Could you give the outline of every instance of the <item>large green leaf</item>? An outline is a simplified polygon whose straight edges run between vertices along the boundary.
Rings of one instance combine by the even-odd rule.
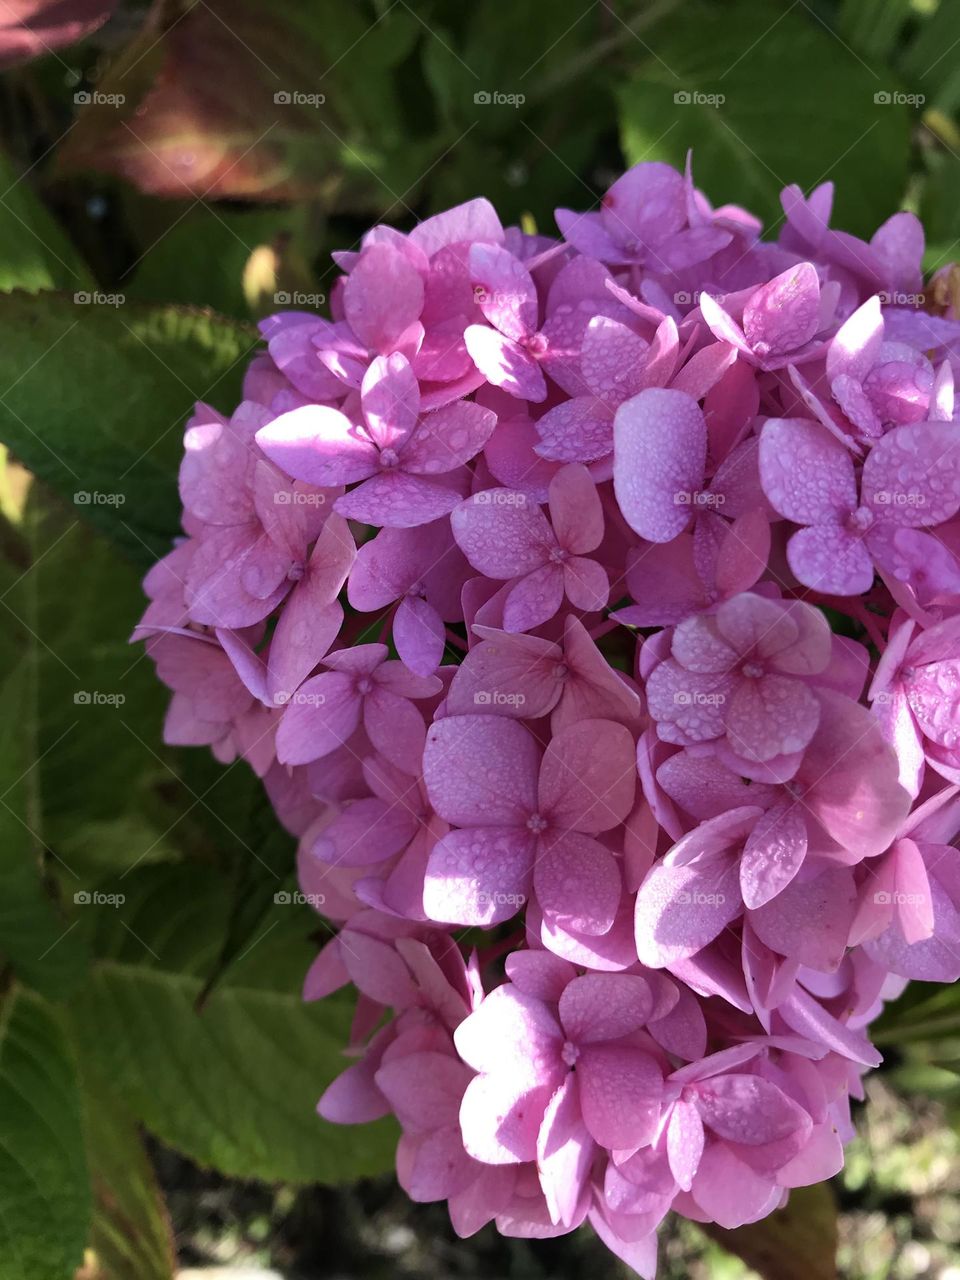
[[[150,307],[120,303],[122,295],[84,294],[80,303],[65,295],[17,293],[0,299],[0,317],[6,338],[0,349],[0,386],[8,388],[0,399],[0,439],[36,474],[74,505],[76,513],[108,533],[134,560],[147,565],[167,549],[180,524],[175,472],[181,449],[181,428],[195,400],[203,399],[229,410],[238,400],[244,362],[256,343],[256,331],[208,312],[166,306]]]
[[[627,160],[660,159],[682,166],[688,148],[693,148],[695,181],[717,204],[732,201],[747,205],[772,225],[780,221],[779,193],[784,184],[799,183],[805,190],[828,178],[837,181],[835,223],[860,235],[870,232],[899,206],[906,185],[911,115],[909,107],[893,98],[899,86],[892,77],[881,78],[803,6],[759,0],[734,0],[723,4],[692,0],[682,6],[682,20],[672,13],[643,34],[632,79],[620,93],[622,139]]]
[[[86,1087],[83,1096],[84,1133],[94,1201],[89,1245],[95,1260],[97,1280],[173,1280],[175,1261],[171,1226],[156,1179],[132,1117],[116,1090],[101,1083],[96,1089]]]
[[[20,173],[7,156],[0,152],[0,292],[22,289],[32,292],[48,289],[82,290],[92,287],[90,273],[58,224],[32,189],[31,183],[33,176],[25,164]]]
[[[200,1014],[194,1007],[202,986],[198,979],[142,964],[102,961],[70,1010],[78,1042],[145,1125],[160,1139],[199,1162],[232,1176],[296,1182],[342,1182],[389,1168],[395,1135],[387,1123],[345,1129],[322,1122],[314,1113],[316,1101],[326,1084],[347,1064],[342,1056],[350,1019],[349,1003],[331,1000],[306,1007],[297,995],[233,984],[217,987]]]
[[[89,1189],[82,1138],[79,1092],[71,1049],[54,1014],[41,998],[18,989],[7,995],[0,1017],[0,1264],[4,1280],[70,1280],[81,1261],[89,1219]]]

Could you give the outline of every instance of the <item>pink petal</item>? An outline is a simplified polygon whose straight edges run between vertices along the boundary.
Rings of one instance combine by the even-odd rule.
[[[536,1160],[538,1135],[548,1103],[559,1081],[560,1072],[548,1083],[524,1086],[515,1078],[502,1073],[477,1076],[467,1087],[461,1108],[460,1123],[464,1146],[475,1159],[489,1165],[513,1164]]]
[[[443,659],[446,632],[443,621],[428,602],[417,597],[407,596],[400,602],[394,619],[393,636],[399,657],[411,671],[424,676],[433,674]]]
[[[337,410],[321,405],[306,405],[280,415],[257,432],[256,442],[270,460],[290,477],[323,487],[353,483],[375,474],[378,464],[378,451],[365,431]]]
[[[521,828],[485,826],[452,830],[434,846],[429,858],[424,884],[423,907],[428,917],[441,923],[487,927],[510,919],[523,909],[529,897],[531,868],[534,861],[534,843],[532,835]]]
[[[885,522],[912,527],[939,524],[951,519],[960,508],[960,426],[944,422],[924,422],[895,428],[882,437],[872,448],[864,464],[862,480],[863,501]]]
[[[842,961],[856,910],[856,891],[851,870],[828,867],[818,875],[806,874],[793,880],[776,897],[750,914],[750,924],[760,940],[778,954],[796,958],[809,967],[824,972],[834,972]],[[809,927],[812,920],[816,920],[816,929]]]
[[[461,503],[452,513],[451,523],[455,539],[472,566],[486,576],[505,579],[532,572],[546,562],[556,542],[552,529],[540,508],[523,493],[503,488],[495,488],[478,492]]]
[[[346,518],[378,526],[405,528],[427,524],[452,511],[462,499],[462,493],[445,485],[400,471],[386,471],[375,475],[336,501],[335,510]]]
[[[363,714],[364,726],[372,744],[389,761],[408,773],[418,774],[426,740],[426,727],[422,713],[411,701],[382,687],[377,687],[364,699]]]
[[[692,398],[679,391],[655,388],[646,390],[619,407],[614,421],[614,487],[621,510],[629,525],[643,537],[652,542],[668,542],[684,530],[690,519],[693,496],[701,487],[706,457],[706,431],[702,411]]]
[[[546,1109],[537,1142],[537,1165],[541,1184],[552,1219],[565,1225],[572,1223],[594,1158],[595,1146],[583,1122],[576,1079],[573,1073],[569,1073],[552,1097]]]
[[[473,244],[469,251],[469,266],[475,301],[491,324],[508,338],[518,341],[533,333],[537,327],[538,307],[536,287],[526,267],[511,253],[499,246],[490,244]]]
[[[345,283],[343,294],[344,315],[360,341],[373,350],[386,353],[394,349],[400,336],[419,316],[424,302],[424,288],[420,274],[404,254],[385,244],[374,244],[364,249]]]
[[[405,356],[398,352],[388,356],[377,357],[370,364],[364,376],[361,388],[362,409],[370,436],[379,448],[401,448],[415,427],[419,413],[420,394],[417,380]]]
[[[477,1072],[508,1075],[527,1085],[554,1080],[558,1086],[566,1070],[560,1060],[563,1035],[556,1018],[544,1001],[522,992],[510,983],[494,989],[456,1029],[454,1039],[459,1056]]]
[[[417,830],[418,822],[414,813],[402,805],[389,805],[379,798],[371,797],[354,800],[322,831],[312,847],[313,854],[327,864],[354,867],[372,866],[393,856],[407,846]]]
[[[595,834],[615,827],[625,819],[633,805],[636,775],[634,740],[630,732],[622,725],[608,720],[588,719],[569,726],[556,734],[549,743],[541,766],[538,789],[539,810],[557,827]]]
[[[579,1045],[619,1039],[645,1025],[653,1008],[653,999],[649,983],[643,977],[624,974],[605,974],[595,973],[575,978],[567,984],[560,997],[559,1014],[566,1037]]]
[[[770,419],[764,424],[760,439],[759,463],[761,480],[766,496],[781,515],[801,524],[837,523],[857,507],[857,493],[853,462],[844,447],[820,425],[805,419]]]
[[[549,510],[557,542],[565,551],[578,555],[593,551],[599,546],[604,534],[604,516],[596,486],[585,467],[572,464],[560,469],[551,481],[549,489]]]
[[[540,761],[538,745],[527,729],[514,721],[491,715],[449,716],[434,722],[429,729],[423,761],[424,779],[431,802],[440,816],[457,825],[518,826],[537,809],[536,783]]]
[[[538,901],[545,915],[562,928],[575,933],[601,936],[609,931],[617,915],[622,888],[619,864],[612,853],[590,837],[573,830],[543,840],[534,868],[534,882]]]
[[[277,731],[276,746],[279,762],[292,765],[308,763],[334,751],[348,741],[359,725],[361,713],[361,699],[355,694],[353,681],[346,673],[328,672],[315,677],[301,686],[285,709]]]
[[[653,1138],[658,1121],[663,1082],[660,1070],[653,1058],[633,1048],[610,1045],[588,1045],[581,1051],[576,1070],[582,1115],[588,1131],[600,1145],[609,1149],[629,1149],[647,1144]]]
[[[753,910],[775,897],[792,881],[801,867],[807,851],[807,830],[803,812],[799,806],[786,803],[774,806],[759,819],[745,844],[740,866],[740,883],[745,905]]]
[[[487,325],[469,325],[464,332],[466,347],[477,368],[493,386],[502,387],[508,394],[529,402],[538,403],[546,399],[546,385],[543,374],[536,360],[523,347]]]
[[[705,1140],[703,1122],[697,1109],[692,1103],[679,1099],[672,1108],[667,1131],[667,1151],[671,1171],[679,1186],[689,1192],[703,1153]]]
[[[787,548],[787,558],[791,569],[801,583],[823,593],[849,596],[860,595],[869,590],[874,578],[873,564],[869,553],[861,542],[840,525],[825,524],[800,530],[792,536]]]
[[[809,263],[800,263],[777,276],[754,292],[744,308],[743,328],[746,339],[756,354],[764,358],[769,354],[794,352],[813,339],[820,324],[820,288],[816,269]]]
[[[554,616],[562,603],[566,578],[565,569],[558,563],[548,563],[521,578],[509,592],[504,603],[503,616],[503,628],[509,632],[521,632],[534,629]]]
[[[725,725],[728,743],[736,753],[751,761],[764,761],[803,750],[813,736],[819,720],[820,708],[814,692],[800,680],[772,673],[756,680],[742,679],[738,681],[726,708]]]
[[[402,464],[405,471],[416,474],[435,475],[449,472],[471,460],[483,447],[493,432],[497,422],[496,414],[474,403],[457,401],[424,415],[413,435],[402,450]]]

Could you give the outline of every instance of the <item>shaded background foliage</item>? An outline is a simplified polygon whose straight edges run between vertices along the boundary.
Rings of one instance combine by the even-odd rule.
[[[960,254],[960,5],[940,0],[400,0],[1,0],[0,38],[0,630],[0,1278],[10,1280],[165,1280],[181,1265],[236,1258],[273,1263],[292,1275],[588,1276],[602,1265],[588,1235],[561,1242],[455,1241],[440,1209],[407,1205],[388,1176],[394,1136],[389,1124],[340,1131],[313,1117],[314,1100],[340,1067],[350,1001],[299,1004],[300,979],[327,927],[295,898],[293,850],[248,769],[160,745],[165,696],[144,657],[125,643],[141,607],[139,577],[177,532],[176,472],[183,423],[196,398],[230,409],[262,314],[285,305],[322,309],[335,273],[329,251],[350,246],[379,218],[404,228],[440,208],[485,193],[507,220],[550,233],[556,205],[590,208],[623,165],[650,158],[681,165],[693,147],[697,182],[716,203],[747,203],[776,234],[781,186],[836,181],[835,224],[864,235],[900,206],[918,211],[928,227],[930,270]],[[888,1062],[871,1085],[872,1105],[838,1187],[797,1193],[783,1216],[712,1242],[689,1226],[665,1240],[663,1276],[741,1275],[746,1264],[777,1280],[835,1274],[855,1276],[958,1276],[960,1225],[955,1211],[960,994],[915,986],[884,1017],[879,1038]]]

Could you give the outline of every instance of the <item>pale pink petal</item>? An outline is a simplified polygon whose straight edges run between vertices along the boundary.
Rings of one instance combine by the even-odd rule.
[[[482,449],[493,432],[497,422],[496,413],[477,404],[463,401],[457,401],[425,415],[402,450],[402,466],[406,472],[425,475],[436,475],[451,471],[469,461]]]
[[[745,338],[759,357],[794,351],[802,347],[813,338],[819,326],[820,290],[816,269],[809,263],[801,263],[784,272],[756,290],[745,306],[743,324]]]
[[[378,451],[366,432],[337,410],[323,405],[306,405],[280,415],[257,432],[257,443],[267,457],[289,476],[319,486],[334,486],[356,482],[374,474],[378,466]]]
[[[620,902],[622,884],[619,864],[611,852],[592,838],[573,830],[542,840],[534,868],[534,882],[537,899],[545,915],[566,931],[590,935],[604,935],[612,927]]]
[[[499,1072],[495,1075],[478,1075],[467,1087],[461,1108],[460,1123],[464,1146],[469,1154],[485,1164],[498,1165],[512,1164],[535,1160],[537,1152],[537,1138],[548,1103],[562,1077],[556,1072],[550,1082],[525,1086],[514,1076]]]
[[[503,626],[506,631],[516,633],[532,630],[552,618],[559,609],[563,599],[566,577],[565,568],[558,563],[548,563],[521,578],[510,590],[504,602],[503,615]]]
[[[514,721],[491,715],[449,716],[434,722],[429,729],[423,763],[424,778],[429,796],[437,813],[448,821],[460,825],[517,826],[537,810],[536,782],[540,763],[539,748],[528,730]]]
[[[591,1044],[583,1048],[577,1062],[577,1076],[582,1115],[588,1131],[600,1145],[609,1149],[628,1149],[644,1145],[653,1139],[658,1121],[663,1084],[661,1072],[653,1058],[638,1050],[624,1046]]]
[[[538,363],[525,349],[493,328],[485,325],[469,325],[464,332],[464,339],[469,353],[477,368],[491,384],[522,400],[538,403],[546,399],[546,383]]]
[[[745,905],[752,909],[758,908],[781,892],[793,879],[801,867],[807,851],[807,830],[803,812],[799,805],[781,803],[768,810],[758,821],[745,844],[740,867],[740,883]]]
[[[761,481],[766,496],[779,513],[789,519],[802,524],[838,523],[857,506],[857,492],[853,463],[848,452],[825,428],[805,418],[770,419],[764,424],[760,438],[759,464]]]
[[[365,248],[346,280],[343,295],[344,314],[357,337],[371,349],[384,353],[394,350],[401,335],[419,316],[424,302],[424,290],[422,278],[407,256],[387,244],[375,244]]]
[[[825,524],[800,530],[791,537],[787,549],[787,557],[791,570],[803,584],[826,594],[854,596],[862,594],[869,590],[874,578],[873,564],[869,553],[862,542],[840,525]]]
[[[451,512],[462,499],[462,493],[443,484],[393,469],[375,475],[335,501],[335,510],[347,518],[381,527],[409,528],[429,523]]]
[[[539,810],[558,828],[597,834],[615,827],[625,819],[633,805],[636,776],[634,740],[630,732],[622,725],[608,720],[586,719],[563,729],[552,738],[543,757],[538,786]]]
[[[423,907],[428,917],[441,923],[487,927],[508,920],[522,911],[529,897],[531,868],[534,861],[534,840],[530,833],[522,829],[487,826],[452,830],[436,844],[430,854],[424,882]]]
[[[559,1015],[566,1037],[579,1045],[619,1039],[644,1025],[653,1011],[653,999],[650,985],[643,977],[624,974],[603,974],[595,973],[575,978],[566,985],[559,1002]]]
[[[552,1219],[565,1225],[572,1223],[595,1153],[595,1146],[583,1122],[576,1079],[573,1073],[569,1073],[548,1103],[538,1136],[537,1147],[537,1165],[541,1184]]]
[[[841,867],[828,867],[817,875],[806,873],[793,880],[775,898],[750,913],[750,924],[760,940],[778,954],[796,958],[809,967],[824,972],[834,972],[842,961],[856,910],[856,890],[851,870]],[[811,929],[811,921],[816,921],[816,927]]]
[[[359,725],[361,714],[361,700],[354,690],[354,682],[346,673],[328,672],[309,680],[299,688],[285,709],[277,731],[276,742],[277,756],[281,763],[291,765],[308,763],[331,753],[348,741]]]
[[[524,993],[510,983],[494,989],[456,1029],[454,1039],[459,1056],[477,1072],[510,1075],[527,1085],[554,1080],[556,1087],[566,1072],[559,1057],[564,1037],[555,1016],[544,1001]]]
[[[645,390],[619,407],[614,421],[614,485],[620,508],[628,524],[643,537],[652,542],[668,542],[684,530],[690,519],[694,497],[702,485],[706,454],[707,434],[702,412],[695,400],[679,391],[656,388]]]
[[[406,357],[398,352],[387,356],[376,357],[370,364],[364,376],[361,388],[362,409],[370,436],[380,449],[401,447],[415,427],[419,413],[420,394],[417,380]]]
[[[457,543],[473,567],[488,577],[509,578],[532,572],[547,562],[551,549],[556,546],[556,540],[549,523],[538,505],[521,492],[502,488],[479,491],[458,505],[451,515],[452,530]]]
[[[697,1109],[692,1103],[679,1099],[672,1108],[667,1131],[667,1151],[671,1171],[679,1186],[689,1192],[703,1153],[705,1140],[703,1122]]]

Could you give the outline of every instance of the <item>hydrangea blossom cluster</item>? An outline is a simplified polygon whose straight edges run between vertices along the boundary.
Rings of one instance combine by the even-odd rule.
[[[687,173],[645,162],[615,181],[595,212],[556,211],[559,238],[503,227],[489,202],[477,198],[402,233],[379,225],[338,262],[330,320],[296,310],[271,316],[232,417],[200,404],[187,428],[180,478],[184,535],[145,580],[150,603],[136,631],[173,694],[165,729],[169,743],[208,745],[222,762],[243,757],[262,779],[281,822],[299,838],[299,882],[336,930],[305,978],[311,1002],[352,983],[359,992],[348,1066],[318,1103],[324,1118],[358,1124],[391,1113],[400,1121],[397,1176],[414,1201],[446,1200],[455,1230],[557,1237],[588,1221],[612,1251],[646,1278],[655,1275],[657,1226],[669,1211],[732,1228],[767,1216],[796,1188],[837,1172],[865,1071],[879,1063],[868,1025],[910,979],[956,982],[960,971],[960,694],[960,424],[953,409],[960,331],[942,276],[923,304],[922,229],[911,213],[894,214],[867,243],[830,227],[831,186],[782,192],[784,219],[774,240],[741,208],[711,206]]]

